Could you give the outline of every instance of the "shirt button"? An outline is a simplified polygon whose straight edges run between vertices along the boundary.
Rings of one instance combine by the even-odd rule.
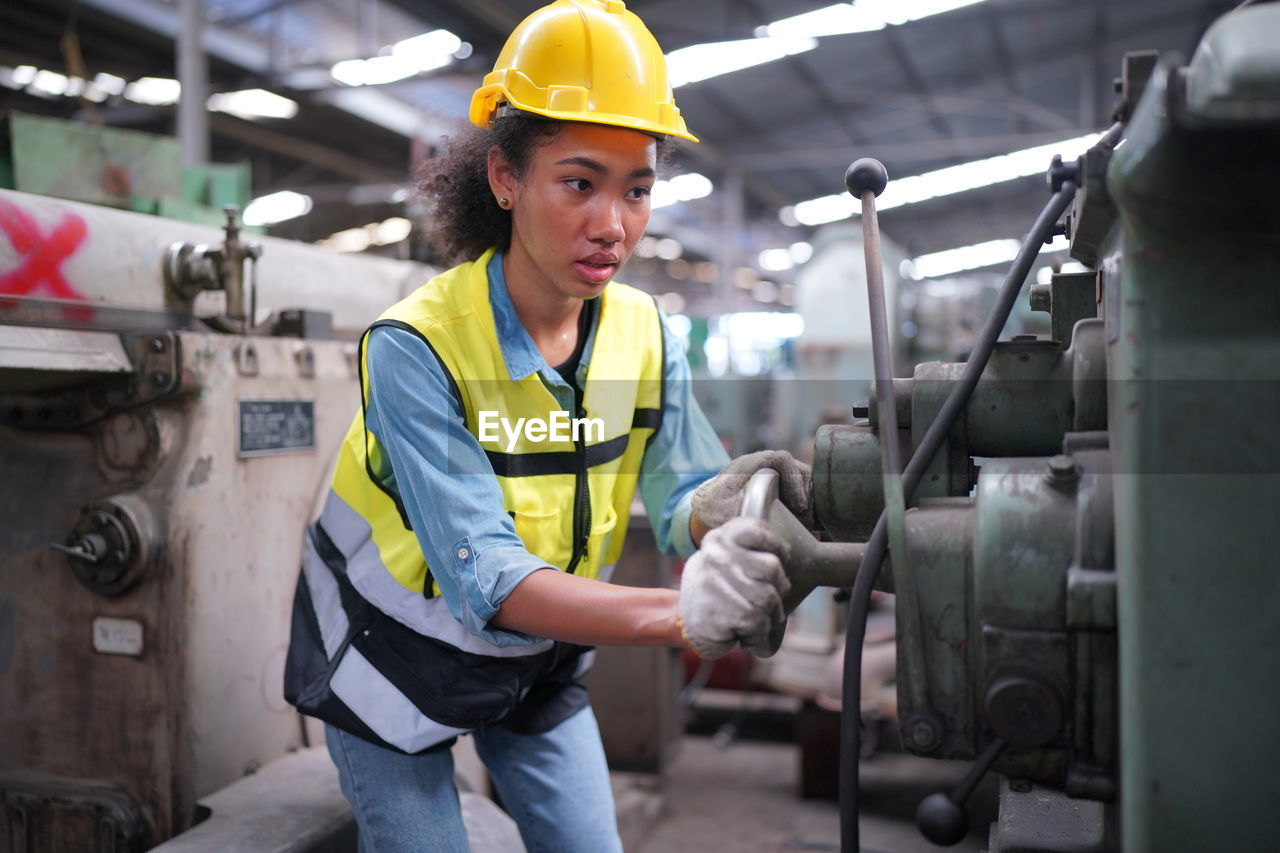
[[[465,561],[469,556],[469,550],[466,548],[458,548],[457,555],[458,559]]]

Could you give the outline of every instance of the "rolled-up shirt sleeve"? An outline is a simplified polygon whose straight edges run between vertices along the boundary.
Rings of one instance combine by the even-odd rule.
[[[390,485],[399,495],[431,573],[452,615],[469,631],[500,647],[538,642],[540,638],[488,626],[504,600],[524,578],[548,564],[526,550],[504,508],[503,494],[481,445],[467,429],[461,403],[453,396],[446,372],[425,341],[410,333],[396,328],[378,327],[370,332],[366,344],[368,390],[366,424],[388,456],[394,478]]]
[[[663,314],[665,405],[661,425],[643,456],[639,486],[644,505],[659,548],[687,559],[695,550],[689,527],[692,514],[691,497],[697,486],[715,476],[730,461],[722,443],[701,409],[693,393],[691,372],[682,341],[669,330]]]

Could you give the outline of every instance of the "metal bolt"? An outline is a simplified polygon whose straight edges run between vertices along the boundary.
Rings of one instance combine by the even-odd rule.
[[[910,743],[917,751],[926,752],[931,752],[935,750],[941,745],[943,733],[941,725],[934,717],[924,714],[917,714],[908,720],[905,731]]]
[[[1059,222],[1053,226],[1049,235],[1047,235],[1043,242],[1046,245],[1051,244],[1056,236],[1065,235],[1067,234],[1067,224],[1064,222]]]
[[[1049,312],[1052,308],[1052,288],[1051,284],[1033,284],[1029,290],[1029,300],[1031,311]]]
[[[162,387],[168,383],[170,378],[167,373],[160,371],[155,371],[150,377],[153,385],[157,387]]]
[[[152,353],[163,353],[166,348],[166,341],[162,338],[159,337],[150,339],[149,346]]]
[[[1051,457],[1048,461],[1048,475],[1049,482],[1058,485],[1065,485],[1073,483],[1078,479],[1079,471],[1072,457],[1062,454]]]

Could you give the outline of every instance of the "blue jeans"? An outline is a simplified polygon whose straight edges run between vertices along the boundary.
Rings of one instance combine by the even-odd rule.
[[[521,736],[498,726],[474,733],[477,751],[490,774],[504,807],[516,822],[529,853],[622,853],[612,793],[597,723],[590,707],[583,708],[547,733]],[[360,853],[466,853],[469,849],[455,785],[453,755],[447,750],[410,756],[370,743],[326,724],[326,743],[339,772],[341,788],[353,807],[359,829]]]

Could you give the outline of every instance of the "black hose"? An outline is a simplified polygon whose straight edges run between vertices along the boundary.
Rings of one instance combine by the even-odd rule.
[[[964,372],[926,432],[903,474],[904,497],[908,500],[978,383],[1025,280],[1043,245],[1074,195],[1077,186],[1067,180],[1048,202],[1025,239],[1003,283],[996,302],[967,361]],[[861,658],[871,591],[885,556],[887,542],[886,515],[881,512],[857,572],[851,594],[846,636],[842,696],[841,736],[839,782],[841,853],[859,853],[858,798]],[[881,440],[897,440],[894,436],[882,436]]]

